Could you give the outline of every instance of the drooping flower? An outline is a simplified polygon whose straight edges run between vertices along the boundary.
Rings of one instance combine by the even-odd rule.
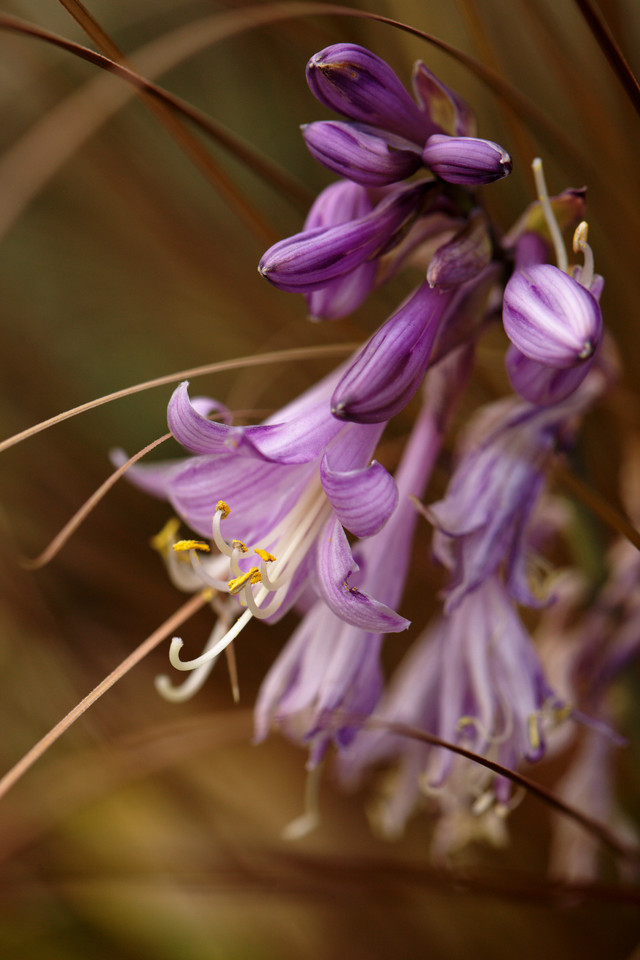
[[[475,592],[468,594],[449,616],[442,616],[416,643],[397,671],[377,712],[375,729],[361,731],[351,747],[341,756],[340,771],[347,783],[357,780],[365,769],[385,759],[398,765],[391,794],[380,812],[380,825],[387,834],[398,835],[418,801],[427,796],[442,804],[444,812],[459,818],[463,808],[468,816],[483,816],[490,808],[507,813],[512,788],[509,780],[449,751],[387,728],[388,724],[406,726],[426,732],[494,760],[508,769],[515,769],[523,760],[538,761],[545,751],[545,726],[566,717],[567,711],[549,687],[531,641],[501,580],[492,576]]]
[[[256,738],[261,741],[274,724],[291,739],[310,746],[309,766],[317,765],[332,741],[340,748],[346,747],[378,701],[382,687],[382,676],[379,658],[383,635],[380,630],[367,630],[342,620],[320,599],[308,612],[265,678],[256,703]],[[468,375],[470,364],[469,350],[463,349],[431,371],[427,378],[424,403],[396,475],[399,503],[381,532],[354,547],[354,557],[359,567],[351,582],[394,609],[400,602],[409,566],[412,540],[418,514],[412,498],[421,496],[441,445],[448,419]]]
[[[470,593],[501,570],[511,595],[520,603],[538,606],[544,598],[530,578],[529,521],[545,479],[545,470],[557,446],[570,441],[576,418],[586,411],[603,389],[604,378],[594,369],[590,378],[564,403],[546,407],[537,407],[512,397],[494,403],[477,415],[467,429],[461,454],[444,499],[430,506],[426,513],[436,528],[433,545],[435,555],[452,573],[446,593],[445,611],[450,612]]]
[[[174,437],[195,456],[154,466],[136,467],[130,472],[132,481],[147,491],[169,501],[179,517],[202,537],[211,537],[212,544],[189,541],[177,545],[188,557],[195,577],[186,588],[207,588],[236,597],[246,611],[206,657],[211,660],[253,616],[271,621],[279,618],[290,609],[304,589],[311,586],[338,617],[369,630],[395,631],[405,629],[408,621],[355,586],[350,579],[356,568],[344,527],[357,537],[368,537],[380,530],[396,508],[397,490],[389,473],[371,458],[384,425],[342,424],[330,415],[329,398],[336,379],[335,373],[259,426],[238,427],[210,420],[204,415],[214,402],[190,402],[186,382],[177,387],[169,403],[168,420]],[[172,654],[172,661],[177,667],[180,661]]]

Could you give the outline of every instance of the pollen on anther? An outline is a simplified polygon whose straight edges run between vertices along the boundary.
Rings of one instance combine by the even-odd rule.
[[[238,539],[234,539],[232,542],[232,548],[237,549],[244,553],[248,552],[248,549],[244,542]]]
[[[239,593],[245,585],[258,583],[262,581],[262,578],[260,572],[257,567],[252,567],[252,568],[238,577],[233,579],[228,582],[229,594],[234,595]]]
[[[255,548],[254,551],[262,560],[266,562],[271,561],[276,561],[276,557],[267,551],[260,548]]]
[[[206,552],[210,552],[210,548],[208,544],[202,541],[190,540],[182,540],[173,544],[174,551],[179,552],[187,551],[192,549]]]
[[[180,527],[180,522],[178,518],[172,517],[158,533],[150,539],[150,546],[162,555],[166,554],[174,539]]]
[[[230,513],[230,509],[227,503],[221,500],[217,504],[216,511],[222,513],[222,519],[226,519]]]

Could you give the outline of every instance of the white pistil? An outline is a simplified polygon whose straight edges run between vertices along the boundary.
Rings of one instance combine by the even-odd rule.
[[[563,241],[561,232],[552,208],[544,176],[542,161],[540,158],[535,158],[532,163],[532,168],[538,197],[551,237],[555,252],[557,265],[559,269],[566,273],[569,273],[567,252]]]
[[[575,253],[582,253],[584,257],[584,263],[578,282],[589,291],[593,282],[594,272],[594,261],[593,252],[588,242],[588,225],[586,221],[582,221],[575,230],[573,238],[573,249]]]

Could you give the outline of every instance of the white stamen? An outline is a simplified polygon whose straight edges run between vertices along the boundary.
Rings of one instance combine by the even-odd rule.
[[[188,671],[194,670],[216,658],[236,637],[253,617],[252,612],[247,609],[217,643],[209,650],[193,660],[185,661],[180,660],[179,653],[184,644],[181,638],[174,637],[171,642],[169,657],[171,663],[177,670]]]

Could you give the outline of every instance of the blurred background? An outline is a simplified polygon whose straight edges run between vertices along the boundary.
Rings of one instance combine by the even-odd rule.
[[[305,87],[304,66],[314,51],[339,40],[362,43],[389,61],[406,83],[418,57],[474,106],[481,135],[504,144],[514,157],[514,175],[487,191],[486,202],[505,231],[533,197],[530,159],[542,155],[551,193],[588,184],[589,238],[606,284],[602,307],[625,361],[621,387],[589,418],[580,452],[589,483],[619,507],[618,473],[626,439],[640,428],[638,396],[640,271],[640,120],[573,0],[423,0],[370,0],[367,9],[429,32],[478,60],[527,101],[514,110],[468,68],[432,45],[384,24],[322,11],[317,3],[244,4],[181,0],[90,1],[92,17],[141,72],[207,114],[286,175],[279,188],[186,120],[189,144],[125,84],[65,50],[7,29],[13,16],[98,50],[72,14],[72,3],[4,0],[0,14],[1,439],[84,401],[173,371],[268,350],[363,340],[412,284],[405,275],[378,293],[353,317],[336,324],[308,324],[302,298],[276,291],[259,278],[255,266],[267,245],[301,228],[308,202],[332,177],[306,154],[298,124],[327,116]],[[157,697],[152,678],[168,669],[166,642],[85,714],[0,803],[0,955],[10,958],[222,958],[371,958],[423,954],[433,958],[631,957],[639,934],[637,900],[614,886],[613,864],[606,859],[603,884],[577,897],[548,884],[549,812],[531,797],[512,815],[508,850],[467,849],[447,873],[429,861],[430,818],[415,817],[402,840],[389,845],[372,834],[366,814],[370,791],[345,797],[327,776],[321,787],[322,825],[295,845],[279,839],[282,829],[302,811],[305,755],[275,735],[259,748],[251,745],[251,709],[260,680],[296,623],[292,615],[276,628],[249,627],[236,647],[242,701],[235,707],[222,663],[193,701],[175,706]],[[118,445],[132,453],[166,431],[165,410],[172,388],[164,386],[106,405],[53,427],[2,454],[0,466],[0,759],[4,771],[183,602],[148,543],[169,517],[167,508],[120,482],[48,567],[29,572],[20,561],[37,555],[110,471],[108,451]],[[332,360],[311,360],[198,378],[196,389],[260,418],[331,369]],[[602,0],[601,11],[631,65],[640,71],[640,8],[634,0]],[[470,407],[505,388],[498,334],[483,343],[483,376],[474,379]],[[631,751],[619,765],[626,811],[639,815],[640,782],[633,755],[639,720],[628,717]],[[189,651],[199,651],[212,626],[205,611],[180,630]],[[400,417],[383,455],[393,467],[406,426]],[[559,771],[552,760],[532,774],[551,786]],[[389,643],[389,666],[398,660],[412,635]],[[425,616],[419,579],[406,607]],[[631,703],[639,690],[637,673],[622,692]],[[432,500],[442,491],[444,477],[435,476]],[[426,557],[425,529],[415,556]]]

